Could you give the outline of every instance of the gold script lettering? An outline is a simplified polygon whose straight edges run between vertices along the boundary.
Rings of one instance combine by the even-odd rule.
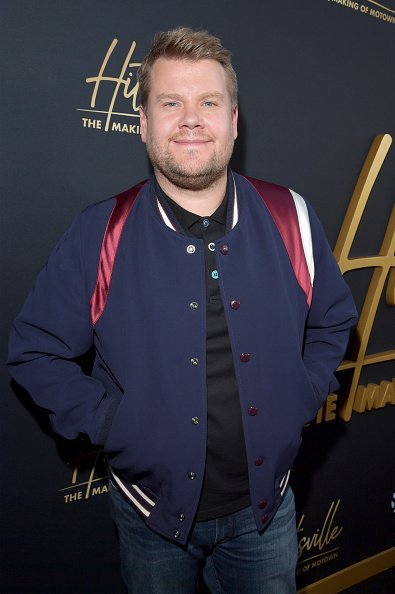
[[[386,300],[389,305],[395,306],[395,207],[393,208],[378,255],[358,258],[350,258],[350,251],[372,189],[391,145],[392,139],[390,135],[386,134],[376,136],[364,163],[341,228],[334,252],[335,257],[343,274],[349,271],[373,267],[374,270],[361,312],[352,347],[353,359],[343,361],[338,370],[353,370],[351,384],[347,398],[340,402],[339,415],[344,421],[349,421],[352,415],[353,410],[360,412],[360,405],[355,402],[362,369],[365,365],[395,360],[395,349],[367,355],[366,351],[382,293],[387,281]]]
[[[301,557],[304,551],[311,551],[312,549],[321,551],[333,541],[339,537],[344,528],[337,525],[333,526],[334,520],[340,504],[340,498],[336,503],[332,502],[323,523],[322,527],[318,528],[311,536],[303,536],[299,537],[298,545],[299,557]],[[303,524],[305,516],[303,514],[300,519],[297,529],[298,535],[304,532]]]
[[[132,80],[133,74],[129,72],[129,75],[125,77],[125,74],[128,68],[138,68],[141,64],[136,62],[130,62],[136,47],[136,42],[133,41],[124,61],[119,75],[115,77],[105,75],[105,70],[119,40],[115,38],[111,43],[109,48],[101,65],[97,76],[86,78],[87,84],[94,83],[94,87],[91,99],[91,108],[95,108],[100,85],[104,82],[109,82],[115,85],[112,97],[108,109],[105,127],[105,131],[108,131],[112,115],[113,115],[115,102],[118,96],[121,86],[123,86],[123,97],[126,99],[132,99],[132,109],[136,112],[138,111],[137,98],[138,90],[139,86],[137,81],[132,88],[130,88]]]
[[[61,492],[73,490],[83,487],[84,490],[78,492],[78,498],[75,493],[64,495],[65,503],[75,501],[78,499],[89,499],[92,494],[92,488],[95,483],[105,480],[108,476],[95,477],[99,463],[102,458],[102,447],[95,450],[87,449],[84,443],[77,457],[72,461],[73,465],[73,471],[70,485],[58,490]],[[89,475],[87,480],[79,480],[79,475],[82,467],[85,471],[89,466]],[[92,457],[94,457],[93,461],[91,463]]]

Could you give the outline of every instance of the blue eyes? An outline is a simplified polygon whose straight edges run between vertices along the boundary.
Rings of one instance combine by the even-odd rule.
[[[172,108],[176,107],[180,105],[178,102],[174,101],[169,101],[165,103],[162,106]],[[204,101],[202,104],[203,107],[210,107],[208,108],[215,107],[217,104],[215,102],[211,101]]]

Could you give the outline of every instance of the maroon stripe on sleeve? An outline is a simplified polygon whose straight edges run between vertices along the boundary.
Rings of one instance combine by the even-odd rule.
[[[102,314],[106,305],[116,255],[119,243],[124,226],[141,188],[145,185],[146,181],[143,181],[132,188],[116,196],[116,202],[107,223],[103,238],[99,261],[96,285],[90,303],[91,316],[92,324],[95,325]]]
[[[294,201],[291,193],[288,189],[253,178],[245,177],[246,180],[250,182],[257,191],[270,213],[284,243],[286,249],[296,278],[301,288],[305,294],[308,307],[310,307],[312,298],[312,285],[304,251],[298,217]]]

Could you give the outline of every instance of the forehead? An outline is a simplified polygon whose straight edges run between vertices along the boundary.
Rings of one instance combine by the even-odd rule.
[[[167,93],[189,93],[215,92],[225,94],[228,88],[227,82],[227,75],[222,65],[215,60],[209,59],[204,59],[196,61],[164,58],[159,58],[153,65],[150,78],[150,95],[154,97],[160,94]]]

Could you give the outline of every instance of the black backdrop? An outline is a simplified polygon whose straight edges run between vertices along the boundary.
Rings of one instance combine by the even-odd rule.
[[[395,1],[383,0],[382,7],[368,0],[363,3],[331,0],[187,1],[156,0],[145,2],[86,0],[72,3],[60,0],[20,0],[2,5],[1,136],[2,178],[1,258],[2,268],[2,356],[5,360],[8,330],[48,253],[71,220],[85,205],[126,189],[149,173],[132,99],[123,96],[133,89],[136,67],[128,68],[115,102],[108,132],[105,123],[116,82],[100,83],[95,106],[91,106],[94,83],[85,80],[96,76],[113,39],[118,39],[107,65],[106,76],[118,77],[133,40],[136,44],[131,60],[138,63],[144,55],[155,32],[182,24],[205,28],[219,36],[232,51],[240,85],[240,132],[233,161],[234,169],[294,188],[312,202],[322,221],[333,247],[365,156],[376,133],[395,133],[394,35],[395,31]],[[107,512],[105,470],[95,452],[89,452],[83,442],[68,443],[52,435],[47,420],[20,388],[11,385],[5,370],[2,374],[1,449],[1,591],[9,593],[123,593],[119,575],[116,536]],[[297,501],[301,549],[298,577],[300,588],[394,546],[394,406],[354,415],[348,425],[337,418],[307,428],[293,478]],[[391,149],[371,196],[353,248],[353,256],[377,254],[394,200],[395,148]],[[372,353],[394,347],[394,310],[382,300],[371,340]],[[393,361],[363,369],[362,383],[389,381],[395,376]],[[363,301],[371,271],[347,276],[359,307]]]

